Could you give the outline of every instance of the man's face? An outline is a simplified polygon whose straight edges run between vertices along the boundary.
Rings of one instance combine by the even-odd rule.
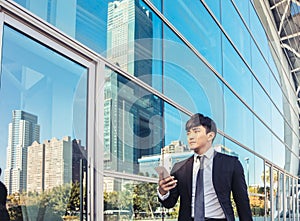
[[[204,153],[207,149],[211,147],[212,140],[214,136],[214,133],[212,132],[206,133],[206,128],[202,126],[198,126],[190,129],[187,133],[187,138],[190,149],[195,151],[195,152],[200,154]]]

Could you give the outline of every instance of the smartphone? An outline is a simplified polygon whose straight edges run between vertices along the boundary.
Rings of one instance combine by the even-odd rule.
[[[163,179],[169,177],[170,175],[166,168],[163,166],[159,166],[155,167],[155,169],[158,174],[158,175],[162,174],[162,177]]]

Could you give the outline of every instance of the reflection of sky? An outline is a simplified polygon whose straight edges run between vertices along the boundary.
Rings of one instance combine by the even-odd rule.
[[[169,145],[172,141],[179,140],[180,140],[184,143],[187,144],[186,134],[185,129],[185,123],[189,118],[188,116],[180,112],[180,111],[166,103],[165,104],[165,145]]]
[[[78,127],[80,135],[85,133],[85,128],[78,125],[85,125],[85,87],[86,79],[80,79],[85,69],[60,56],[46,48],[27,40],[20,35],[16,35],[11,30],[9,36],[6,30],[4,38],[4,52],[0,96],[0,132],[2,136],[0,140],[0,154],[5,157],[6,153],[8,122],[11,122],[11,110],[16,109],[23,109],[36,115],[41,126],[41,141],[56,136],[60,138],[68,134],[76,136],[77,132],[72,130]],[[170,40],[164,42],[164,57],[160,47],[163,42],[155,41],[153,45],[153,57],[157,60],[153,61],[153,74],[161,76],[161,59],[164,58],[164,85],[159,81],[154,81],[153,87],[161,91],[162,85],[165,94],[192,112],[201,112],[215,119],[219,128],[227,133],[236,137],[251,148],[254,142],[257,151],[268,156],[273,144],[269,139],[270,135],[260,124],[255,128],[255,143],[253,139],[253,122],[247,110],[228,103],[227,111],[232,111],[224,123],[224,108],[222,86],[211,71],[165,26],[164,38]],[[253,81],[248,70],[243,67],[235,68],[241,61],[233,50],[227,50],[225,60],[221,61],[221,34],[215,23],[200,2],[189,1],[180,1],[180,4],[175,4],[171,1],[165,1],[165,15],[175,26],[219,72],[225,71],[224,77],[251,107],[254,100],[255,111],[273,127],[282,139],[283,133],[283,119],[278,120],[279,112],[270,113],[269,105],[265,105],[266,96],[262,97],[262,90],[253,97],[247,81]],[[69,18],[59,21],[47,17],[46,8],[33,6],[32,11],[60,28],[68,34],[99,53],[105,56],[106,46],[107,4],[111,1],[85,0],[78,0],[76,8],[76,22]],[[173,140],[181,140],[186,142],[184,127],[186,120],[176,109],[166,104],[165,112],[166,126],[166,145]],[[241,8],[241,13],[252,26],[252,32],[266,57],[271,57],[263,30],[253,8],[244,1],[235,1],[238,6],[246,3],[247,7]],[[269,72],[266,67],[253,44],[252,58],[255,64],[255,71],[260,72],[263,68],[265,75],[259,75],[262,82],[269,86]],[[161,29],[162,23],[153,12],[153,37],[160,40],[162,35]],[[220,14],[218,1],[208,1],[208,5],[212,8],[218,19]],[[244,39],[233,26],[229,33],[238,40]],[[276,86],[271,96],[277,95],[276,101],[283,99]],[[276,151],[285,151],[282,144],[275,140]],[[282,165],[284,160],[274,153],[272,159]],[[66,13],[65,7],[61,7],[65,14],[75,15],[71,6]],[[34,4],[24,4],[28,1],[20,0],[16,1],[26,7]],[[199,20],[199,10],[190,10],[195,8],[204,10]],[[0,166],[4,168],[5,160],[0,159]],[[65,30],[61,27],[73,27],[72,31]],[[156,5],[160,5],[162,1],[152,0]],[[222,21],[230,24],[232,18]],[[78,94],[78,84],[82,84],[81,90]],[[255,93],[260,88],[255,83]],[[251,16],[245,16],[249,9]],[[20,64],[29,65],[26,69]],[[77,102],[74,109],[74,97]],[[262,133],[268,137],[267,142]],[[26,81],[23,77],[30,77]],[[76,118],[79,122],[72,122]],[[242,148],[235,152],[240,153]],[[36,81],[32,86],[31,81]],[[239,114],[234,114],[233,109]],[[72,129],[72,123],[76,124]],[[236,117],[241,120],[235,121]],[[247,122],[248,118],[252,122]],[[225,65],[224,69],[221,64]]]
[[[0,98],[0,130],[1,134],[0,145],[1,156],[0,163],[1,168],[5,168],[8,133],[8,125],[12,120],[12,110],[20,109],[37,116],[40,127],[40,142],[55,137],[60,139],[64,136],[71,136],[72,139],[76,138],[82,140],[82,144],[85,145],[85,130],[86,88],[86,69],[79,65],[57,54],[45,47],[37,43],[18,33],[11,28],[5,27],[4,31],[2,67]],[[74,116],[76,114],[81,116]]]
[[[225,146],[226,147],[238,154],[238,158],[242,165],[244,170],[245,178],[245,179],[248,184],[248,172],[249,174],[249,184],[252,185],[259,185],[260,187],[264,186],[262,177],[264,170],[264,161],[250,153],[241,147],[240,147],[234,143],[226,139],[224,144]]]

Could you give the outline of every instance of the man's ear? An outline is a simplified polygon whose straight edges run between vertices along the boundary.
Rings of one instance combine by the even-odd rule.
[[[208,133],[208,140],[211,141],[215,138],[215,133],[211,131],[211,132]]]

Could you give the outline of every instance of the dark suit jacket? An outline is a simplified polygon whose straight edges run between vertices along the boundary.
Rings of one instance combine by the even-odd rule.
[[[8,221],[10,220],[8,212],[6,208],[7,192],[6,186],[0,181],[0,220],[3,221]]]
[[[233,194],[234,200],[236,204],[240,221],[252,221],[252,217],[249,202],[244,174],[242,166],[237,157],[230,156],[216,152],[213,161],[213,169],[212,173],[213,183],[220,204],[228,221],[233,221],[235,220],[230,198],[231,191]],[[176,163],[172,169],[171,174],[178,181],[176,187],[170,191],[170,196],[163,201],[160,200],[164,207],[169,208],[174,207],[179,197],[180,197],[179,221],[191,221],[192,180],[192,176],[194,157],[194,155],[186,160]]]

